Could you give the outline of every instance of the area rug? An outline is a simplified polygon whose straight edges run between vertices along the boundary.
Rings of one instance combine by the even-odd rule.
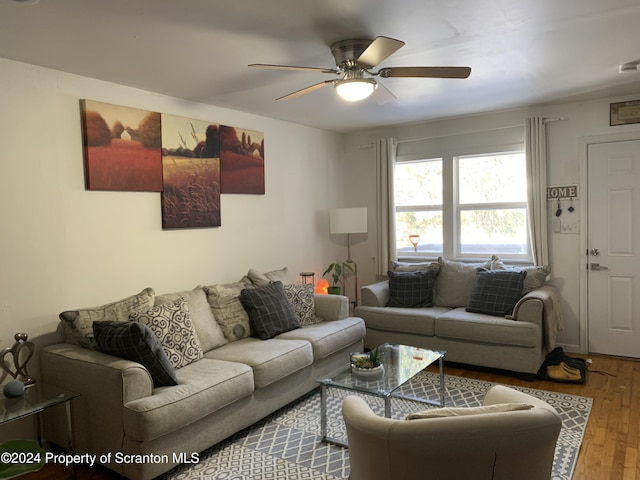
[[[199,463],[194,465],[181,465],[164,475],[164,480],[241,480],[286,479],[297,480],[308,479],[343,480],[348,478],[350,466],[347,449],[320,442],[320,391],[314,391],[219,444],[201,453]],[[572,476],[592,404],[591,398],[520,387],[512,387],[550,403],[559,412],[563,424],[556,449],[551,480],[570,480]],[[455,376],[445,376],[446,406],[469,407],[481,405],[485,393],[494,383]],[[328,411],[328,433],[330,437],[346,440],[346,433],[340,410],[342,399],[351,392],[330,388],[327,401]],[[430,372],[422,372],[400,389],[400,393],[433,400],[438,400],[438,375]],[[425,404],[401,399],[392,399],[391,410],[393,418],[403,418],[409,413],[429,408]],[[382,416],[384,409],[383,401],[376,397],[364,396],[375,412]]]

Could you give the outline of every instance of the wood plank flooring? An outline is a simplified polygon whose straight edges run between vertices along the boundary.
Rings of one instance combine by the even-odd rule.
[[[640,360],[603,356],[590,356],[594,362],[590,365],[586,383],[582,385],[558,383],[544,380],[527,381],[498,372],[445,365],[445,374],[463,376],[492,382],[585,396],[593,398],[593,405],[578,459],[573,480],[640,480],[640,457],[639,453],[640,433]],[[64,468],[48,465],[40,471],[23,476],[22,480],[65,480],[69,478],[69,471]],[[102,468],[88,468],[82,467],[77,469],[77,480],[122,480],[122,477]]]

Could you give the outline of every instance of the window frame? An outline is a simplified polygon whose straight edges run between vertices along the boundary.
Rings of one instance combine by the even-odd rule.
[[[394,214],[409,211],[421,212],[428,211],[442,211],[443,223],[443,239],[442,252],[417,252],[399,251],[396,247],[396,255],[399,260],[420,261],[433,260],[439,256],[449,259],[472,262],[489,258],[493,254],[497,254],[502,259],[512,263],[531,264],[533,260],[529,232],[528,222],[526,222],[526,236],[527,254],[513,254],[494,252],[486,255],[478,254],[462,254],[461,236],[461,212],[465,210],[482,209],[493,209],[502,210],[515,208],[528,210],[527,201],[509,202],[478,203],[461,205],[459,199],[459,170],[458,159],[463,158],[515,154],[525,154],[524,144],[520,143],[481,148],[456,148],[451,151],[440,154],[424,154],[398,155],[396,159],[397,164],[409,162],[442,161],[442,174],[443,186],[442,205],[414,205],[396,206]]]

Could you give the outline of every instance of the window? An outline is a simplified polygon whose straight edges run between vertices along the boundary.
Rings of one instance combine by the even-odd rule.
[[[495,253],[506,259],[531,260],[527,226],[526,169],[524,152],[507,152],[501,153],[438,158],[397,162],[395,169],[396,233],[398,257],[433,257],[442,255],[448,258],[458,258],[462,259],[483,258]]]

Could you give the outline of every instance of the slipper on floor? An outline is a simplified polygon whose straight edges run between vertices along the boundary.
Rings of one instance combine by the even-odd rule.
[[[577,381],[582,379],[580,373],[575,374],[568,371],[560,364],[558,365],[552,365],[547,367],[547,374],[551,379],[558,380],[562,380]]]

